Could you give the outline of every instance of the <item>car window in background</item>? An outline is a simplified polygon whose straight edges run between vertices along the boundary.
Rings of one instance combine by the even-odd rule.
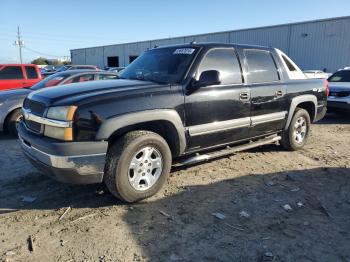
[[[109,80],[118,79],[118,76],[117,75],[113,75],[101,74],[100,76],[99,74],[99,79],[102,80]]]
[[[165,83],[169,84],[174,83],[179,83],[182,79],[186,71],[193,59],[197,51],[196,47],[185,48],[177,47],[179,48],[173,47],[169,48],[165,48],[153,49],[145,52],[130,64],[120,75],[120,79],[132,79],[148,81],[153,81],[159,83]]]
[[[249,69],[249,73],[247,77],[250,83],[261,83],[274,82],[279,80],[279,76],[278,74],[276,65],[274,61],[270,52],[262,50],[257,50],[245,49],[244,52]]]
[[[350,82],[350,70],[342,70],[340,71],[339,71],[333,74],[328,80],[330,82]]]
[[[52,75],[47,77],[43,80],[34,85],[29,89],[33,90],[38,90],[42,88],[54,86],[59,84],[70,76],[70,74],[65,74],[63,73],[59,75]]]
[[[226,84],[238,84],[242,83],[242,76],[240,66],[237,57],[233,48],[220,48],[214,49],[209,51],[205,56],[201,62],[199,66],[198,71],[196,75],[196,79],[198,82],[201,72],[209,70],[215,70],[219,71],[221,84],[225,85]]]
[[[25,78],[23,76],[22,68],[19,66],[6,66],[1,69],[0,70],[0,79],[4,80],[4,79],[8,80],[21,79]]]
[[[38,75],[35,67],[31,66],[25,66],[25,68],[28,80],[29,79],[37,79],[38,77]]]
[[[85,74],[87,75],[82,75],[75,77],[74,77],[71,79],[70,79],[66,82],[63,84],[75,83],[89,81],[93,81],[94,79],[94,74]]]

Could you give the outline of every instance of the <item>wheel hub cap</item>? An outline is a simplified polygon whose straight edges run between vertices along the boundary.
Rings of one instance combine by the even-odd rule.
[[[301,143],[304,141],[307,131],[306,121],[304,117],[299,117],[296,122],[294,126],[294,130],[293,135],[296,142],[300,144]]]
[[[131,185],[135,190],[141,191],[146,190],[152,187],[156,183],[160,176],[162,172],[162,168],[163,164],[162,161],[162,157],[160,153],[155,147],[147,146],[138,151],[133,157],[129,166],[128,178]]]

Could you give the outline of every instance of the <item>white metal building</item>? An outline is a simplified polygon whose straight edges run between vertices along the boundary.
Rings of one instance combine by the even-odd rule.
[[[216,42],[248,44],[272,46],[280,49],[286,53],[304,70],[317,69],[321,70],[326,69],[327,72],[333,72],[340,68],[350,65],[350,16],[342,17],[279,25],[238,30],[170,38],[129,43],[78,49],[71,50],[71,59],[73,64],[87,64],[96,65],[102,68],[106,66],[126,66],[144,51],[155,46],[188,43],[192,41],[201,42]]]

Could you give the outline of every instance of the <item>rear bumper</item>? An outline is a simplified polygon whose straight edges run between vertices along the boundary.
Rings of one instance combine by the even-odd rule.
[[[34,166],[45,174],[62,182],[76,184],[82,184],[101,183],[103,179],[104,166],[108,143],[104,141],[84,142],[57,142],[57,140],[35,135],[30,132],[29,133],[22,122],[18,128],[19,139],[24,153],[33,165]]]

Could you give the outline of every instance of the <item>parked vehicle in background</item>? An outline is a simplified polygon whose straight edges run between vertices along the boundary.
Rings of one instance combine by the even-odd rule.
[[[40,81],[41,81],[42,77],[39,69],[37,65],[31,64],[0,64],[0,91],[11,89],[20,88],[28,88]]]
[[[110,72],[97,71],[87,70],[67,70],[69,71],[61,72],[57,73],[48,77],[34,85],[30,88],[26,89],[16,89],[0,92],[0,131],[6,130],[13,135],[17,134],[16,126],[21,118],[21,108],[24,100],[27,95],[31,92],[39,90],[45,88],[55,86],[59,86],[74,83],[84,82],[88,81],[107,80],[116,79],[118,78],[117,74]]]
[[[201,44],[196,43],[150,49],[145,52],[124,70],[118,81],[101,81],[97,83],[82,83],[62,89],[53,88],[32,93],[25,99],[23,108],[24,119],[19,126],[19,136],[24,152],[36,167],[60,181],[72,183],[104,183],[113,195],[127,202],[134,202],[154,195],[166,182],[172,163],[187,165],[267,144],[280,142],[287,150],[300,150],[308,140],[311,123],[320,120],[326,114],[327,92],[326,79],[307,79],[297,65],[280,50],[269,47],[213,43]]]
[[[79,70],[83,69],[90,70],[100,70],[97,66],[91,65],[67,65],[63,66],[56,71],[59,72],[70,70]]]
[[[328,79],[329,83],[329,87],[330,93],[328,99],[328,111],[331,112],[337,113],[350,114],[350,68],[346,67],[345,69],[340,70],[335,73]]]
[[[331,74],[323,72],[324,71],[318,70],[306,70],[304,71],[303,71],[307,78],[325,79],[327,79]]]
[[[104,69],[107,71],[114,72],[116,73],[119,73],[125,69],[125,67],[108,67]]]

